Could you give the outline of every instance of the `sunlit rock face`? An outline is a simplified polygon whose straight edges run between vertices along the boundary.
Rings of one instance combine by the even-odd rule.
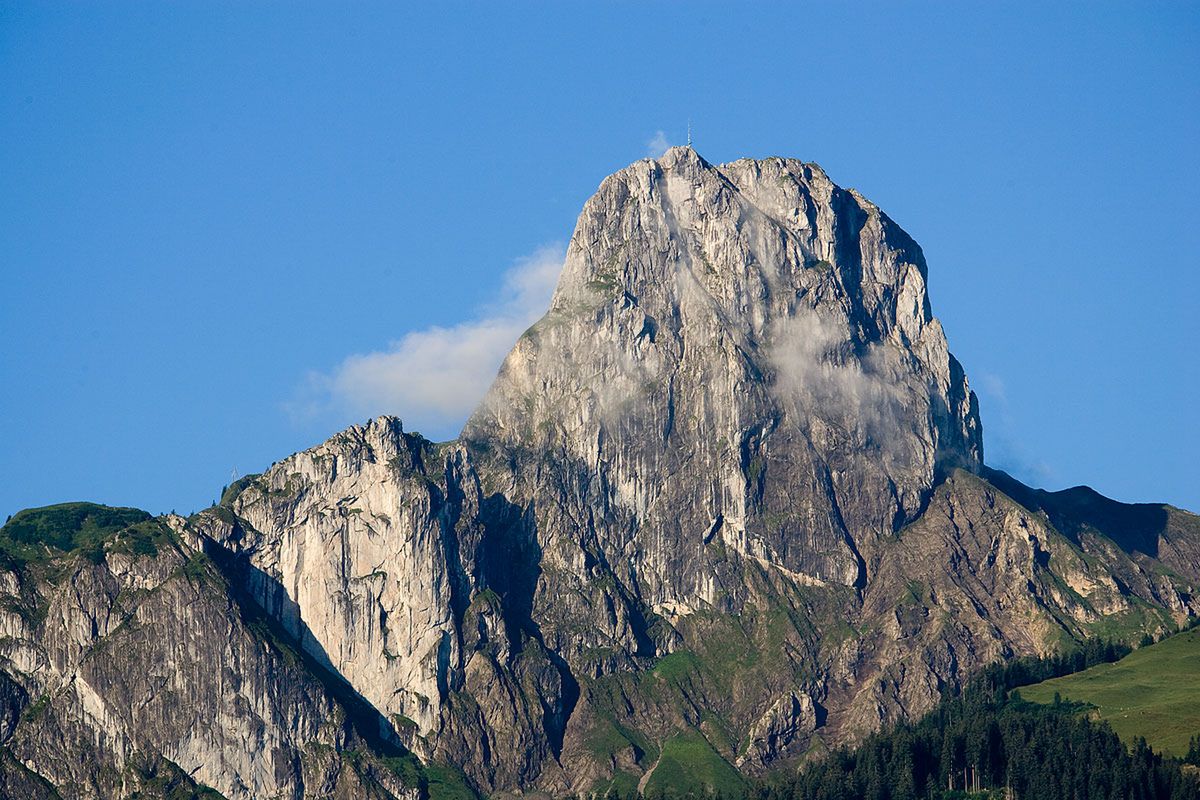
[[[711,767],[755,775],[793,764],[807,753],[919,715],[986,662],[1051,650],[1099,631],[1135,638],[1187,619],[1200,610],[1200,519],[1174,508],[1117,504],[1085,489],[1038,492],[983,466],[979,409],[926,298],[926,266],[920,248],[881,210],[810,163],[776,158],[712,166],[687,147],[608,176],[582,210],[549,312],[520,338],[458,440],[435,445],[388,416],[355,426],[230,487],[218,506],[172,526],[171,546],[149,558],[109,547],[100,563],[75,555],[43,574],[15,565],[0,574],[0,790],[31,795],[35,781],[94,787],[71,796],[102,796],[133,762],[186,773],[232,797],[408,797],[428,788],[416,772],[395,769],[401,744],[427,763],[447,764],[481,793],[601,794],[613,785],[650,787],[663,750],[683,741]],[[270,760],[244,757],[250,746],[270,750]],[[126,796],[147,785],[122,778]]]
[[[836,187],[816,165],[778,159],[711,166],[689,148],[674,148],[658,161],[641,161],[605,180],[580,217],[550,310],[518,343],[462,438],[496,479],[509,499],[534,510],[545,570],[538,611],[552,617],[568,597],[597,598],[593,582],[615,579],[629,599],[669,619],[705,608],[736,609],[742,592],[721,574],[729,551],[785,571],[800,582],[863,587],[874,569],[878,542],[918,514],[942,467],[977,468],[981,460],[980,426],[972,395],[926,299],[924,259],[918,246],[879,209],[856,193]],[[636,635],[617,614],[618,625],[597,624],[578,645],[637,651]],[[604,606],[623,602],[610,594]]]
[[[385,767],[378,757],[381,739],[375,729],[360,733],[336,686],[309,668],[254,607],[239,605],[236,592],[218,566],[195,547],[194,531],[178,516],[153,521],[146,515],[140,534],[120,530],[85,552],[64,552],[51,546],[28,551],[21,559],[5,558],[0,584],[0,796],[15,798],[93,798],[191,797],[205,786],[232,800],[285,797],[372,798],[376,800],[416,800],[420,786]]]
[[[438,450],[420,437],[405,434],[398,420],[381,418],[368,425],[351,428],[314,449],[291,456],[241,490],[231,506],[240,524],[221,538],[229,547],[253,557],[245,580],[259,603],[279,618],[312,656],[351,682],[378,709],[407,718],[426,731],[436,724],[447,664],[457,656],[453,604],[459,576],[454,569],[455,548],[446,549],[456,510],[426,473],[426,459],[442,470]]]
[[[583,208],[550,309],[517,343],[458,441],[435,445],[383,417],[289,458],[230,494],[228,523],[207,522],[205,537],[233,556],[249,590],[319,662],[346,679],[421,757],[457,764],[480,790],[585,791],[622,773],[644,783],[664,742],[690,729],[745,773],[761,772],[807,751],[816,741],[845,742],[892,720],[918,715],[983,663],[1083,636],[1107,614],[1125,614],[1129,629],[1154,628],[1163,618],[1134,611],[1151,606],[1182,619],[1192,612],[1195,569],[1176,565],[1165,585],[1149,555],[1096,530],[1006,496],[983,466],[979,409],[926,298],[926,266],[920,248],[882,211],[854,191],[838,188],[817,165],[779,158],[711,166],[687,147],[610,175]],[[1162,525],[1163,554],[1189,552],[1191,528]]]

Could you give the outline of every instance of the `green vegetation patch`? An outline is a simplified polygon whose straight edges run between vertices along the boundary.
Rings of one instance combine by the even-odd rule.
[[[680,650],[662,657],[655,664],[649,674],[656,678],[660,678],[672,684],[678,684],[691,678],[700,667],[700,663],[696,655],[686,650]]]
[[[604,296],[616,295],[623,285],[621,280],[614,272],[602,271],[595,274],[586,284],[589,289],[597,294]]]
[[[22,714],[22,720],[26,722],[34,722],[41,718],[50,704],[50,698],[48,694],[43,694],[34,702],[26,708]]]
[[[596,718],[585,739],[585,745],[590,753],[599,761],[604,762],[610,761],[623,751],[632,748],[638,762],[649,752],[654,759],[658,751],[641,733],[628,728],[609,716],[603,715]]]
[[[23,510],[14,515],[0,530],[0,566],[12,569],[19,569],[30,563],[43,563],[65,554],[82,553],[96,561],[102,560],[104,552],[115,550],[140,555],[156,555],[159,549],[173,542],[173,536],[168,528],[145,511],[131,508],[119,508],[80,502]]]
[[[212,788],[198,783],[176,764],[164,758],[147,758],[136,754],[134,759],[126,766],[126,775],[136,787],[129,795],[130,800],[226,800],[223,794]]]
[[[658,785],[665,796],[703,796],[720,792],[727,797],[744,796],[744,789],[731,791],[725,780],[733,769],[729,764],[749,743],[739,735],[754,718],[753,709],[794,687],[806,685],[816,677],[808,671],[817,658],[795,656],[814,653],[817,645],[816,624],[829,631],[839,626],[853,633],[840,617],[846,599],[834,592],[811,590],[756,566],[748,566],[744,574],[753,598],[737,616],[702,609],[675,621],[674,631],[682,637],[681,646],[640,672],[606,675],[587,684],[589,701],[598,718],[585,739],[588,750],[603,764],[631,743],[642,752],[637,762],[644,767],[658,762],[655,782],[644,787],[647,798],[656,796],[647,788]],[[688,769],[689,779],[683,788],[669,789],[673,768],[690,760],[678,756],[689,747],[706,768]],[[661,722],[648,733],[628,711],[630,697],[638,698],[636,705],[654,709]],[[654,743],[667,725],[677,729],[691,726],[690,734],[668,741],[676,756]],[[707,709],[697,721],[696,707]],[[603,781],[596,786],[607,792],[610,787]],[[621,797],[620,785],[611,788]]]
[[[454,767],[436,764],[430,764],[423,767],[427,783],[428,797],[432,800],[478,800],[479,795],[471,789],[462,773]]]
[[[1026,700],[1046,704],[1053,703],[1056,692],[1064,699],[1087,704],[1095,716],[1108,722],[1116,733],[1128,744],[1142,736],[1154,749],[1181,757],[1188,752],[1189,738],[1200,730],[1200,630],[1192,630],[1171,637],[1155,645],[1141,648],[1115,663],[1097,665],[1079,673],[1020,688],[1020,694]]]
[[[232,483],[223,489],[221,497],[218,503],[218,506],[231,507],[239,495],[249,487],[257,482],[261,475],[256,473],[243,476]]]
[[[617,771],[612,778],[599,780],[592,787],[593,796],[601,798],[629,798],[638,796],[638,776],[622,771]]]
[[[1166,609],[1156,607],[1144,600],[1135,596],[1129,596],[1125,599],[1130,603],[1130,608],[1122,612],[1101,615],[1097,621],[1082,626],[1088,638],[1100,638],[1132,644],[1137,643],[1146,633],[1157,633],[1176,631],[1176,623]]]
[[[700,733],[694,730],[679,734],[664,743],[660,760],[647,781],[644,790],[645,797],[701,797],[708,796],[737,797],[744,796],[747,788],[745,782],[736,769],[720,756]]]

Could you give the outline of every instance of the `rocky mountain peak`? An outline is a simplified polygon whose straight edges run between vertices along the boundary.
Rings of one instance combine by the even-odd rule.
[[[924,711],[978,667],[1004,657],[1041,653],[1083,636],[1156,633],[1200,613],[1200,519],[1166,506],[1125,506],[1082,489],[1041,493],[983,466],[978,406],[927,299],[925,261],[919,246],[880,209],[809,162],[776,158],[712,165],[690,147],[677,147],[608,176],[582,210],[549,311],[518,340],[459,440],[436,444],[383,416],[235,482],[217,505],[186,520],[77,503],[18,514],[0,533],[0,796],[91,797],[134,796],[152,784],[215,789],[233,800],[267,796],[413,798],[471,789],[496,796],[598,796],[619,785],[654,793],[691,774],[700,794],[762,772]]]
[[[895,223],[860,195],[839,188],[815,165],[780,158],[711,165],[689,146],[635,163],[605,179],[582,210],[549,311],[516,344],[458,442],[434,446],[387,418],[340,434],[326,444],[287,459],[230,497],[231,520],[209,518],[204,535],[246,563],[238,582],[320,663],[348,679],[419,755],[463,764],[482,786],[580,787],[594,765],[580,760],[577,738],[594,725],[594,681],[621,680],[695,644],[696,624],[757,614],[799,586],[828,591],[825,613],[839,615],[867,596],[898,530],[919,515],[943,471],[981,466],[980,426],[974,398],[928,306],[922,251]],[[763,742],[810,735],[817,723],[818,684],[763,698],[765,717],[740,719]],[[750,763],[768,763],[781,745],[756,745]]]
[[[631,514],[634,528],[650,527],[693,566],[712,535],[745,553],[818,581],[863,582],[873,539],[890,533],[918,512],[942,466],[979,467],[982,435],[975,401],[927,301],[924,257],[913,240],[872,203],[837,186],[815,165],[777,158],[710,165],[690,147],[675,147],[656,160],[641,160],[607,178],[583,208],[549,312],[517,343],[463,439],[520,452],[562,452],[604,485],[602,502]],[[687,587],[659,587],[650,566],[643,574],[664,608],[694,609],[705,604],[707,578],[697,574]]]

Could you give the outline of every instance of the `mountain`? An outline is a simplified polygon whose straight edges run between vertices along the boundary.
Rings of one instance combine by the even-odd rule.
[[[227,797],[335,796],[341,798],[417,797],[419,765],[399,748],[384,742],[374,721],[336,681],[327,678],[275,632],[275,624],[250,605],[234,601],[235,589],[176,516],[154,519],[144,512],[76,503],[17,513],[0,531],[4,571],[0,576],[1,701],[0,796],[15,798],[95,797],[213,797],[211,786]]]
[[[81,521],[52,509],[23,512],[5,527],[0,688],[10,710],[0,731],[3,777],[74,797],[149,796],[151,779],[212,788],[228,798],[402,796],[473,791],[493,796],[716,787],[730,794],[759,776],[926,711],[983,665],[1016,656],[1045,654],[1090,635],[1131,639],[1172,629],[1200,612],[1200,518],[1167,506],[1118,504],[1084,488],[1048,494],[984,466],[979,407],[929,305],[921,248],[884,213],[856,192],[838,187],[814,164],[777,158],[712,166],[687,147],[612,174],[583,208],[550,309],[516,344],[458,440],[435,444],[382,416],[230,486],[217,506],[187,519],[88,521],[131,512],[86,506]]]

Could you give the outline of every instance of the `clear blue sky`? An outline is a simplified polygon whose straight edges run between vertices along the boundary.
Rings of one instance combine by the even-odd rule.
[[[407,412],[304,403],[351,355],[384,351],[409,333],[488,316],[517,260],[569,238],[577,210],[605,175],[642,156],[658,130],[678,144],[691,117],[697,148],[710,162],[782,154],[818,162],[841,184],[862,190],[922,243],[929,261],[932,303],[981,397],[989,462],[1048,489],[1085,483],[1121,500],[1169,502],[1200,511],[1200,193],[1200,4],[831,4],[809,7],[717,4],[463,5],[213,3],[5,3],[0,17],[0,512],[77,498],[185,513],[211,503],[233,470],[255,472],[373,412]],[[452,420],[426,425],[434,438],[454,435]]]

